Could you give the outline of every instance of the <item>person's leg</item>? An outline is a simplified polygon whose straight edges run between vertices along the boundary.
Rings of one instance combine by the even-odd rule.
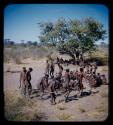
[[[56,99],[56,96],[54,92],[53,94],[53,104],[56,104],[56,100],[55,102]]]
[[[29,95],[31,95],[32,89],[32,87],[30,81],[28,81],[29,85],[28,84],[28,89]]]
[[[80,85],[81,96],[83,96],[83,84],[81,82]]]
[[[25,88],[26,90],[25,85],[23,82],[21,90],[21,95],[24,96],[26,95],[26,91]]]
[[[68,88],[65,95],[65,102],[67,102],[69,98],[68,99],[70,92]]]
[[[41,90],[41,96],[40,94],[41,100],[44,94],[44,87],[42,85]]]
[[[51,69],[51,76],[53,76],[53,71]]]
[[[26,87],[26,97],[29,98],[30,96],[29,90],[29,86],[27,82]]]
[[[50,103],[53,104],[53,100],[52,93],[50,94],[51,100],[50,98]]]
[[[52,73],[50,69],[50,76],[51,78],[51,73]]]

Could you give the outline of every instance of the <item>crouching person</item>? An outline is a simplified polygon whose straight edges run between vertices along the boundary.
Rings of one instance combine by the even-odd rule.
[[[50,93],[51,99],[50,101],[52,105],[55,105],[56,104],[55,99],[56,101],[55,88],[55,81],[54,76],[51,76],[51,81],[50,79],[48,89]]]

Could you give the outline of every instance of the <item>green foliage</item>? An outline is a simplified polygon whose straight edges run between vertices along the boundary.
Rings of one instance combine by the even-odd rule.
[[[106,36],[106,30],[104,30],[103,25],[99,22],[96,20],[92,18],[86,18],[82,20],[76,20],[78,19],[66,21],[64,18],[59,18],[54,24],[50,22],[46,23],[39,23],[39,25],[42,31],[40,37],[39,35],[40,41],[43,45],[50,45],[56,46],[59,51],[63,51],[64,53],[68,54],[74,58],[75,58],[74,54],[76,54],[77,50],[78,50],[83,53],[93,51],[95,48],[95,42],[101,39],[104,40]]]

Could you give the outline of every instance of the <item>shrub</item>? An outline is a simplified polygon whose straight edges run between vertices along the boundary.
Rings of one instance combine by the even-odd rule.
[[[81,112],[82,113],[86,112],[86,110],[82,108],[79,108],[79,109]]]
[[[65,121],[66,120],[70,120],[71,116],[72,115],[65,113],[64,113],[57,115],[57,116],[59,120],[64,120]]]
[[[19,97],[19,93],[15,91],[5,91],[5,111],[4,109],[5,113],[5,118],[10,121],[31,121],[35,119],[36,120],[40,120],[45,118],[44,113],[42,113],[34,108],[35,106],[34,107],[34,102],[31,100],[27,100],[23,98],[20,95]]]
[[[65,110],[67,108],[63,105],[59,105],[56,107],[60,110]]]

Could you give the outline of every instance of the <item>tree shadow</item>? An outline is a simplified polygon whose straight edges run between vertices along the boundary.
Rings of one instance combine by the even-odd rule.
[[[42,97],[42,100],[46,100],[52,97],[49,95],[50,96]]]
[[[88,96],[89,96],[93,93],[91,92],[84,92],[86,91],[82,92],[82,93],[79,98],[85,97]]]
[[[55,96],[61,96],[63,94],[60,93]]]
[[[65,102],[69,102],[75,100],[80,100],[76,97],[78,96],[76,95],[72,96],[67,98],[69,99],[65,100]]]
[[[33,89],[32,92],[32,94],[36,94],[39,93],[39,89]]]

